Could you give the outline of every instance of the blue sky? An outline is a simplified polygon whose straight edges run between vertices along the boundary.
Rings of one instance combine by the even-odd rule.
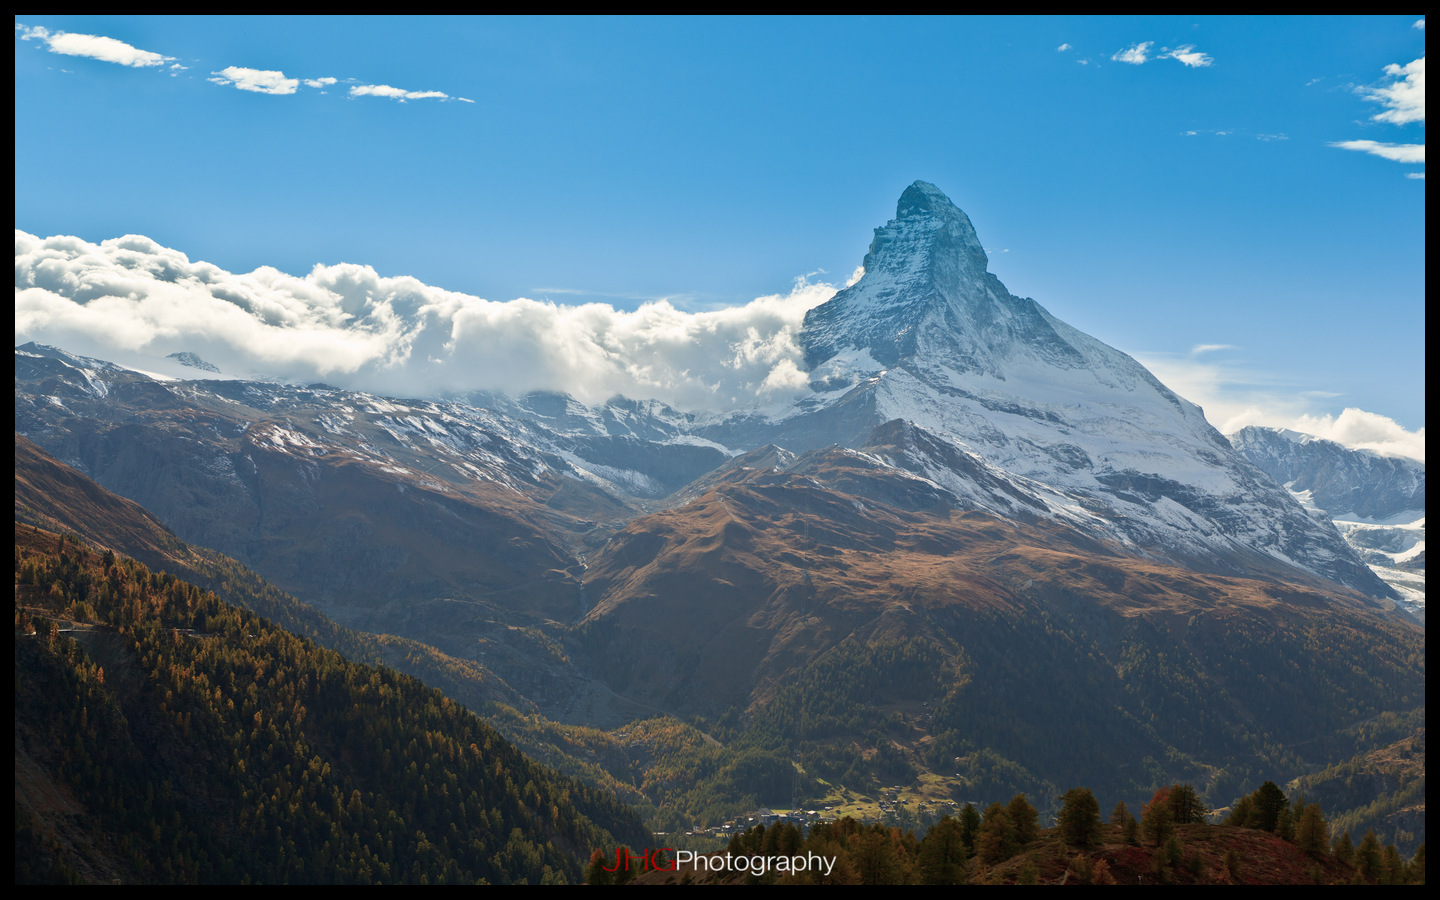
[[[681,313],[710,314],[790,291],[796,280],[843,285],[905,186],[918,178],[935,183],[969,214],[1006,286],[1142,361],[1209,412],[1213,422],[1334,423],[1346,407],[1393,420],[1411,434],[1424,427],[1424,19],[1418,15],[1356,18],[538,19],[16,17],[16,228],[33,236],[72,235],[93,244],[133,233],[234,274],[269,266],[296,276],[345,262],[496,302],[522,297],[568,305],[599,301],[625,312],[662,299]]]

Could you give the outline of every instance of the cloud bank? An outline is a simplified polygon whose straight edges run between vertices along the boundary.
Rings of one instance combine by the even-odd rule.
[[[33,340],[144,369],[146,361],[192,351],[230,375],[331,384],[390,395],[431,396],[482,389],[508,391],[561,390],[593,404],[617,395],[659,399],[685,409],[739,408],[808,389],[798,335],[806,311],[833,295],[837,286],[798,279],[790,293],[761,297],[742,307],[688,314],[661,300],[627,312],[598,302],[573,307],[526,299],[496,302],[427,285],[411,277],[384,277],[362,264],[319,265],[302,278],[266,266],[244,274],[231,273],[135,234],[94,244],[73,237],[41,238],[16,230],[16,344]]]
[[[32,340],[144,370],[172,353],[194,352],[232,377],[325,383],[392,396],[440,396],[477,390],[567,392],[590,404],[618,395],[664,401],[685,410],[729,410],[786,399],[809,390],[799,338],[805,312],[833,296],[839,286],[797,278],[792,290],[723,310],[687,313],[662,300],[626,312],[602,303],[568,306],[528,299],[494,302],[428,285],[412,277],[386,277],[361,264],[318,265],[303,278],[268,267],[235,274],[134,234],[93,244],[68,235],[40,238],[16,229],[15,344]],[[1315,401],[1335,396],[1306,391],[1225,360],[1230,344],[1197,344],[1188,353],[1136,356],[1168,386],[1204,407],[1211,422],[1227,434],[1251,424],[1285,427],[1385,454],[1424,460],[1424,428],[1412,433],[1385,416],[1351,408],[1336,416],[1315,412]],[[857,282],[864,270],[858,267],[846,283]]]

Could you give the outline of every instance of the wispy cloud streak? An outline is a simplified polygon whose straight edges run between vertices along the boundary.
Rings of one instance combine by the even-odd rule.
[[[16,29],[22,40],[37,40],[44,44],[52,53],[93,59],[136,68],[157,67],[174,62],[175,58],[137,48],[125,42],[105,36],[51,31],[40,26],[25,26],[17,24]]]

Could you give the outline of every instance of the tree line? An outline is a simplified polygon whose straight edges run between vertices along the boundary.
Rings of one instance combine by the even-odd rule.
[[[1318,803],[1291,802],[1277,785],[1268,781],[1233,805],[1220,825],[1207,824],[1211,813],[1191,784],[1175,784],[1157,789],[1136,817],[1122,800],[1102,822],[1100,804],[1088,787],[1066,791],[1053,827],[1041,828],[1038,811],[1022,793],[981,810],[968,803],[956,817],[944,816],[918,839],[913,831],[845,818],[803,830],[788,822],[756,826],[731,838],[727,851],[734,857],[818,855],[835,860],[833,868],[745,875],[746,883],[911,884],[1081,883],[1283,883],[1424,884],[1424,845],[1406,862],[1392,845],[1382,845],[1371,830],[1357,847],[1344,831],[1331,839],[1329,826]],[[594,854],[587,875],[587,884],[623,883],[641,874],[639,869],[619,869],[601,853]],[[696,872],[675,872],[676,881],[695,880]],[[1248,833],[1273,842],[1254,845]]]

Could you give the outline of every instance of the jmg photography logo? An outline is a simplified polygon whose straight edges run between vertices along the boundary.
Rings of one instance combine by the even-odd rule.
[[[825,876],[830,874],[836,862],[835,857],[811,853],[786,856],[748,855],[734,855],[727,853],[708,853],[664,847],[644,850],[636,855],[626,848],[617,848],[614,852],[613,860],[606,859],[601,868],[606,873],[655,871],[676,872],[685,869],[707,872],[735,872],[760,876],[770,872],[783,873],[799,873],[815,871]]]

